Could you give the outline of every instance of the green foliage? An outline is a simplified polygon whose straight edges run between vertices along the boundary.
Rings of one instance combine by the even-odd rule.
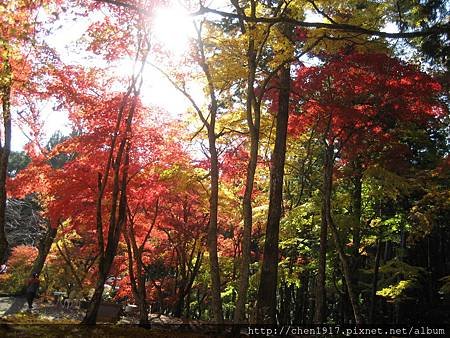
[[[24,151],[18,152],[12,151],[10,154],[8,161],[8,176],[11,177],[15,177],[18,173],[21,170],[27,167],[27,166],[30,162],[30,158],[29,158]]]
[[[412,280],[401,280],[401,281],[394,285],[390,285],[389,287],[384,288],[376,293],[377,295],[388,299],[392,301],[397,301],[403,297],[401,296],[404,296],[406,290],[412,286],[413,284]]]
[[[404,262],[397,259],[392,259],[385,264],[380,267],[380,273],[387,275],[389,275],[391,279],[398,278],[403,278],[418,279],[421,274],[425,274],[426,272],[425,268],[410,265]]]
[[[383,289],[377,291],[377,295],[385,298],[389,301],[396,302],[401,302],[411,297],[411,292],[420,289],[422,286],[427,273],[424,268],[410,265],[397,259],[393,259],[381,266],[379,271],[382,277],[380,281]]]
[[[364,171],[364,185],[366,196],[376,199],[389,199],[394,200],[402,194],[407,194],[410,189],[410,184],[405,178],[380,166],[371,166]]]
[[[440,289],[440,292],[444,294],[449,295],[450,293],[450,275],[449,275],[440,279],[439,281],[443,283],[443,284]]]
[[[232,283],[229,283],[223,292],[221,292],[221,296],[223,304],[223,308],[225,312],[232,313],[234,313],[233,312],[235,308],[235,304],[237,291],[235,287]]]
[[[51,158],[50,158],[49,162],[52,167],[53,168],[57,169],[62,167],[66,163],[74,159],[76,155],[75,153],[70,154],[65,152],[60,152]],[[50,151],[57,147],[57,146],[65,141],[70,138],[70,136],[66,136],[61,133],[61,132],[58,131],[52,135],[49,140],[46,146],[46,150]],[[74,136],[75,134],[71,135]]]

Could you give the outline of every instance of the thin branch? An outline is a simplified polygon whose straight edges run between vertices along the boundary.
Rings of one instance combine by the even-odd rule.
[[[174,88],[184,95],[191,103],[191,104],[197,113],[203,124],[209,129],[209,123],[205,117],[202,111],[190,94],[188,93],[184,87],[182,87],[172,79],[170,75],[158,66],[152,63],[149,63],[152,67],[159,71],[162,75],[164,75],[169,82],[174,86]]]
[[[308,0],[308,1],[314,8],[317,12],[323,16],[332,23],[335,24],[337,24],[333,19],[317,6],[313,0]]]

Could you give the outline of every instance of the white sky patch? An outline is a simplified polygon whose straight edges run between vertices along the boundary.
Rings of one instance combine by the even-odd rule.
[[[80,39],[88,27],[90,23],[89,21],[81,18],[75,20],[67,15],[64,15],[51,26],[46,28],[50,30],[50,35],[44,39],[50,46],[55,49],[63,61],[68,64],[81,64],[83,61],[78,53],[75,52],[76,49],[75,44],[78,39]],[[43,132],[47,140],[55,133],[59,131],[63,134],[68,135],[71,131],[67,112],[63,110],[55,111],[53,108],[54,104],[49,101],[40,103],[41,121],[44,121]],[[30,131],[25,127],[19,127],[18,123],[14,122],[12,126],[12,138],[11,149],[14,151],[21,151],[25,145],[29,142]],[[45,11],[41,10],[39,14],[39,17],[43,22],[48,14]]]
[[[164,46],[165,49],[172,53],[175,57],[179,57],[187,52],[190,38],[195,37],[195,31],[192,19],[189,15],[189,12],[181,6],[176,6],[172,5],[171,7],[157,9],[152,26],[152,33],[157,42]]]
[[[185,55],[188,51],[190,39],[197,35],[189,11],[179,4],[173,4],[169,7],[158,9],[154,21],[152,31],[153,40],[163,46],[172,64],[183,61]],[[45,39],[48,44],[58,52],[63,62],[68,64],[96,66],[95,58],[89,57],[77,43],[92,22],[101,19],[102,13],[93,13],[87,18],[78,17],[75,21],[73,16],[65,14],[61,15],[60,19],[49,28],[51,33]],[[150,106],[156,106],[168,112],[168,119],[182,118],[191,107],[191,103],[158,71],[147,64],[144,73],[144,81],[141,93],[143,103]],[[67,113],[63,111],[54,111],[52,102],[48,102],[41,105],[41,119],[44,123],[43,131],[47,139],[56,132],[60,131],[64,134],[70,134],[70,124]],[[29,140],[24,134],[30,133],[27,129],[22,131],[17,124],[13,125],[12,150],[20,151]],[[130,76],[133,68],[131,61],[123,61],[116,64],[111,64],[111,70],[126,78]],[[189,92],[199,105],[204,104],[204,97],[202,85],[192,80],[188,85]],[[98,59],[98,65],[104,65],[104,60]],[[47,15],[44,11],[41,15]]]
[[[396,24],[392,22],[388,22],[383,28],[381,31],[388,33],[397,33],[399,32],[398,28]]]
[[[141,90],[142,99],[144,104],[151,106],[153,105],[161,108],[168,112],[170,118],[182,118],[191,105],[187,98],[172,85],[167,78],[158,71],[150,66],[144,71],[144,80],[143,87]],[[204,102],[204,97],[203,90],[200,84],[195,83],[191,83],[189,87],[189,94],[193,97],[197,104],[202,105]]]

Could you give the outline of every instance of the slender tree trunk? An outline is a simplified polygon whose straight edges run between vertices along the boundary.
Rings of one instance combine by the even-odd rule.
[[[182,316],[182,312],[184,307],[186,283],[187,281],[183,278],[182,277],[181,283],[178,288],[177,297],[178,298],[175,304],[173,315],[178,318]]]
[[[98,173],[98,188],[96,204],[96,215],[97,237],[99,248],[99,277],[94,294],[82,323],[91,325],[96,323],[98,311],[102,297],[105,282],[115,257],[122,228],[126,224],[127,218],[127,193],[128,171],[133,119],[142,85],[142,74],[150,46],[145,45],[148,41],[144,40],[139,40],[138,53],[142,53],[142,60],[138,74],[134,76],[127,91],[124,96],[120,105],[111,140],[110,148],[106,165],[103,173]],[[112,192],[109,199],[111,207],[109,214],[109,226],[107,235],[106,250],[105,247],[105,239],[103,233],[103,229],[104,225],[102,217],[103,210],[102,205],[111,169],[113,169],[113,177]],[[124,122],[125,127],[125,131],[121,133],[121,126]],[[116,145],[119,140],[118,149],[116,149]],[[126,111],[126,117],[123,116]]]
[[[234,320],[235,324],[241,323],[245,316],[245,307],[249,282],[249,270],[251,251],[252,211],[252,196],[258,155],[259,141],[260,117],[260,111],[259,104],[252,104],[255,102],[254,87],[256,67],[256,57],[255,42],[250,32],[247,54],[248,69],[247,86],[247,100],[246,105],[247,121],[250,137],[250,156],[247,168],[244,197],[243,198],[243,218],[244,224],[242,242],[242,251],[238,292],[238,296],[234,316]],[[256,5],[253,0],[251,3],[251,15],[255,16]],[[255,28],[254,24],[249,28],[252,32]]]
[[[209,255],[209,261],[211,284],[212,313],[215,323],[219,324],[223,324],[223,313],[221,295],[220,270],[218,256],[217,236],[218,230],[218,215],[219,193],[219,163],[218,154],[216,146],[217,135],[215,130],[217,114],[219,105],[216,95],[216,91],[213,79],[206,58],[204,46],[201,34],[201,28],[197,27],[198,49],[200,59],[199,63],[207,80],[207,84],[210,98],[209,113],[209,121],[187,92],[178,86],[176,86],[192,103],[208,132],[208,142],[210,157],[210,189],[211,189],[209,201],[210,215],[207,238],[207,243]]]
[[[433,304],[434,300],[434,291],[433,282],[435,278],[434,273],[434,269],[432,264],[431,251],[431,235],[430,233],[427,237],[427,262],[428,282],[428,302],[429,304]]]
[[[107,247],[106,251],[104,255],[101,259],[99,265],[99,275],[94,294],[92,298],[85,317],[82,322],[83,324],[87,324],[91,325],[96,323],[97,316],[99,307],[102,299],[102,295],[104,290],[104,285],[108,276],[111,267],[116,253],[118,242],[118,236],[108,241]],[[119,229],[122,225],[118,225]]]
[[[286,65],[280,72],[279,107],[277,115],[277,120],[274,150],[272,156],[271,167],[269,204],[268,219],[267,223],[260,283],[257,296],[256,317],[258,323],[267,323],[274,324],[276,321],[276,299],[278,268],[278,258],[279,252],[278,248],[280,219],[282,214],[282,195],[286,146],[289,105],[290,83],[290,66]]]
[[[326,185],[327,189],[324,193],[324,205],[325,217],[328,228],[331,230],[336,248],[341,262],[343,273],[347,287],[348,295],[351,303],[356,324],[363,324],[363,319],[356,295],[354,287],[352,283],[352,275],[350,265],[348,261],[348,258],[345,253],[342,245],[340,241],[338,232],[331,215],[331,206],[332,184],[332,174],[334,163],[334,147],[331,141],[326,147],[327,156],[324,165],[324,171],[330,183]]]
[[[114,256],[112,252],[108,252],[103,258],[102,256],[99,265],[99,274],[93,296],[89,304],[87,312],[85,317],[82,322],[82,324],[92,325],[96,324],[98,310],[100,306],[104,289],[104,285],[106,281]]]
[[[217,324],[223,324],[223,314],[221,296],[220,269],[219,265],[217,243],[218,219],[218,199],[219,177],[219,169],[218,156],[216,146],[216,137],[213,126],[209,133],[209,146],[211,166],[210,181],[211,185],[210,206],[210,220],[208,229],[207,240],[208,247],[211,283],[212,308],[214,320]]]
[[[320,232],[320,241],[319,256],[317,280],[315,294],[315,302],[314,323],[323,323],[326,319],[326,313],[325,309],[326,301],[326,291],[325,287],[326,275],[326,263],[327,241],[327,228],[328,230],[326,213],[330,203],[330,194],[326,194],[329,190],[331,193],[332,175],[332,165],[328,164],[332,162],[333,150],[334,149],[327,147],[324,152],[324,168],[322,188],[322,205],[321,212],[322,216]]]
[[[8,247],[8,243],[5,231],[6,221],[6,202],[7,200],[6,185],[7,170],[11,145],[11,96],[12,76],[12,72],[8,53],[2,62],[4,64],[2,65],[3,69],[2,82],[0,88],[0,92],[2,104],[3,132],[4,138],[0,144],[0,263],[4,263],[7,259]]]
[[[135,256],[133,252],[133,248],[131,244],[131,235],[128,233],[130,232],[127,225],[124,230],[123,233],[124,237],[127,247],[128,269],[129,279],[130,277],[131,290],[134,298],[137,300],[139,299],[138,291],[136,274],[134,266],[134,262],[133,259]]]
[[[139,325],[144,326],[150,325],[149,324],[148,316],[149,314],[149,308],[146,295],[145,277],[145,273],[143,271],[143,267],[139,265],[139,282],[138,286],[139,308]]]
[[[380,264],[381,252],[381,248],[382,244],[381,239],[377,239],[377,248],[375,260],[374,272],[372,282],[371,296],[371,300],[369,314],[369,322],[370,324],[374,324],[375,313],[376,307],[376,295],[378,280],[378,276]]]
[[[96,323],[97,316],[99,307],[102,299],[102,295],[104,290],[104,286],[114,259],[117,248],[118,240],[117,238],[117,243],[112,243],[107,246],[107,250],[104,256],[100,259],[99,266],[99,275],[94,294],[90,302],[85,318],[83,319],[82,324],[86,324],[91,325]],[[116,242],[114,239],[112,241]]]
[[[307,324],[307,316],[309,288],[309,270],[302,273],[300,278],[301,280],[300,288],[296,288],[297,297],[296,295],[295,309],[294,316],[292,324]]]
[[[357,159],[354,164],[354,176],[352,180],[353,181],[352,202],[352,212],[354,220],[353,234],[353,244],[352,248],[353,262],[352,264],[354,269],[357,269],[359,264],[359,249],[361,238],[361,225],[362,203],[362,183],[363,169],[360,161]]]
[[[33,264],[31,271],[32,273],[36,273],[40,274],[42,270],[49,252],[57,233],[57,228],[53,228],[49,223],[48,228],[44,237],[40,242],[38,248],[38,255],[36,259]]]
[[[352,179],[353,183],[353,187],[351,199],[351,208],[354,221],[352,232],[352,248],[351,255],[349,259],[351,281],[351,285],[355,288],[354,292],[358,293],[357,287],[359,279],[358,270],[360,268],[361,258],[359,251],[361,239],[361,228],[362,206],[362,186],[363,168],[360,160],[356,159],[353,164],[354,175]]]
[[[363,324],[364,322],[361,314],[361,310],[359,306],[354,287],[352,283],[352,275],[348,259],[340,242],[339,235],[335,225],[332,223],[331,214],[327,214],[327,222],[330,226],[336,248],[338,252],[340,261],[341,261],[342,269],[347,287],[348,296],[351,303],[356,324]]]
[[[218,216],[219,164],[216,143],[217,136],[215,130],[216,118],[219,105],[215,91],[216,91],[211,73],[206,59],[204,47],[201,34],[201,25],[196,27],[199,58],[199,64],[202,69],[207,80],[207,84],[210,98],[209,115],[204,114],[191,95],[187,92],[185,88],[179,85],[163,72],[169,80],[191,103],[208,132],[208,148],[210,155],[210,194],[209,203],[210,219],[208,229],[207,244],[209,255],[209,263],[211,283],[211,290],[212,312],[214,321],[218,324],[223,323],[223,315],[221,295],[220,270],[218,258],[217,238],[218,228]]]
[[[357,300],[356,293],[354,287],[352,283],[352,279],[351,270],[349,265],[347,256],[345,254],[341,244],[339,240],[339,236],[336,228],[334,224],[330,226],[332,231],[334,241],[338,252],[342,267],[345,280],[347,287],[348,295],[351,303],[356,324],[365,324],[363,319],[361,310]],[[332,222],[331,218],[329,222]]]
[[[91,325],[96,323],[98,311],[102,298],[105,283],[116,253],[122,227],[126,221],[126,192],[128,173],[130,142],[126,135],[130,135],[132,119],[135,109],[136,97],[128,115],[126,124],[127,129],[120,144],[116,159],[113,164],[114,170],[114,179],[111,201],[112,205],[108,233],[108,240],[106,246],[106,250],[100,252],[99,269],[99,277],[94,294],[89,305],[86,315],[81,323]],[[123,168],[121,173],[121,164],[123,160]],[[115,151],[112,147],[110,151]]]
[[[186,308],[187,318],[189,315],[189,309],[190,295],[192,288],[192,286],[198,273],[200,268],[203,255],[202,251],[199,250],[196,256],[196,261],[193,268],[191,272],[187,274],[185,279],[183,280],[179,289],[179,295],[177,303],[174,314],[175,317],[182,317],[183,308]],[[191,260],[192,262],[192,255]]]
[[[129,221],[124,229],[123,234],[127,245],[128,267],[132,293],[138,305],[139,317],[139,325],[144,326],[148,325],[148,304],[146,300],[146,291],[145,286],[146,278],[144,268],[142,262],[142,251],[137,245],[136,238],[133,227],[134,223],[133,216],[132,218],[129,213]],[[142,244],[142,249],[145,244],[145,242],[149,236],[157,216],[158,207],[156,207],[154,220]],[[134,261],[136,261],[136,270],[134,267]]]

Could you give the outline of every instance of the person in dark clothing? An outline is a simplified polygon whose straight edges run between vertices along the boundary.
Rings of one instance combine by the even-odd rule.
[[[26,297],[27,299],[28,304],[28,308],[31,310],[33,308],[32,304],[34,299],[35,298],[39,288],[40,283],[39,276],[37,273],[33,273],[33,277],[28,280]]]

